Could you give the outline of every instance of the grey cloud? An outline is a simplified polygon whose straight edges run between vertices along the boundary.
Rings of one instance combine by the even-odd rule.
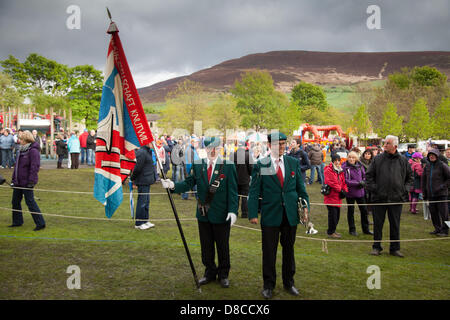
[[[35,52],[71,66],[79,64],[91,64],[99,69],[103,68],[109,37],[106,33],[109,21],[104,7],[109,7],[118,26],[128,60],[133,73],[139,73],[140,80],[147,74],[192,72],[224,61],[252,53],[276,50],[353,51],[381,51],[450,50],[450,37],[449,0],[422,1],[416,0],[354,0],[332,0],[310,1],[288,0],[171,0],[127,1],[112,0],[106,1],[80,0],[0,1],[0,59],[5,59],[9,53],[23,60],[29,53]],[[366,26],[366,7],[371,4],[380,5],[382,30],[368,30]],[[73,4],[81,7],[81,30],[68,30],[65,25],[67,17],[66,8]]]

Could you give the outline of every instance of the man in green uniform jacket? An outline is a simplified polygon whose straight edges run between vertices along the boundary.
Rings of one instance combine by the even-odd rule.
[[[261,208],[261,219],[263,262],[263,275],[264,287],[262,294],[264,298],[270,299],[276,283],[276,257],[279,240],[282,247],[282,276],[284,288],[292,295],[298,295],[299,291],[295,288],[293,277],[295,273],[294,246],[296,235],[297,226],[300,222],[298,212],[298,201],[300,197],[306,200],[309,208],[309,198],[306,192],[302,177],[300,164],[297,159],[284,155],[287,137],[279,132],[268,135],[269,146],[271,150],[270,155],[258,161],[253,168],[248,202],[250,223],[258,224],[258,199],[262,197]]]
[[[227,288],[229,284],[228,276],[230,268],[229,244],[230,228],[236,220],[238,208],[237,177],[234,163],[223,160],[219,155],[219,149],[220,139],[213,137],[207,137],[204,142],[206,147],[207,155],[207,159],[202,159],[194,161],[192,174],[183,181],[175,184],[169,179],[161,180],[164,188],[168,188],[175,193],[183,193],[191,190],[197,184],[198,202],[196,214],[198,223],[201,247],[202,261],[205,267],[204,277],[199,280],[201,286],[217,279],[218,278],[222,287]],[[218,263],[218,267],[215,262],[215,246],[217,247]]]

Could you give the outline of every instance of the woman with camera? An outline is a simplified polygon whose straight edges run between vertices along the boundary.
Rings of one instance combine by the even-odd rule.
[[[327,233],[330,238],[341,238],[341,234],[337,233],[336,229],[340,216],[340,208],[342,203],[342,199],[346,197],[348,190],[345,180],[344,173],[340,165],[341,157],[337,154],[333,154],[331,158],[331,162],[324,170],[324,183],[328,186],[329,190],[324,196],[324,202],[327,206],[328,214],[328,228]]]

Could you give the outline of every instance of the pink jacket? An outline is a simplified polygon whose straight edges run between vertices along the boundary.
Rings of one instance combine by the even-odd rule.
[[[410,165],[413,172],[414,180],[413,185],[410,190],[410,192],[421,193],[422,193],[421,186],[421,177],[423,173],[424,170],[422,166],[421,162],[415,162],[415,161],[411,159],[408,161]]]
[[[411,166],[412,172],[420,176],[422,176],[423,172],[423,168],[421,162],[415,162],[414,160],[410,159],[409,162]]]

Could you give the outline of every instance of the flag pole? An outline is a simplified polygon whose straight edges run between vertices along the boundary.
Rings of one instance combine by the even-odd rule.
[[[172,208],[177,224],[183,243],[189,262],[197,288],[201,294],[201,289],[193,262],[187,244],[177,212],[170,190],[166,189]],[[160,161],[157,151],[156,144],[150,129],[148,128],[149,133],[151,140],[153,147],[160,170],[164,179],[166,179],[162,165],[161,160]],[[107,33],[113,34],[118,31],[117,26],[113,23],[110,11],[106,6],[107,13],[109,18],[111,22],[110,26],[108,29]],[[134,82],[130,76],[130,86],[134,87]],[[140,105],[139,95],[136,97]],[[140,141],[140,145],[146,145],[149,143],[141,143]],[[141,118],[145,118],[145,114],[143,113]],[[126,68],[128,68],[127,64],[125,59]],[[116,40],[120,43],[119,39]]]
[[[166,189],[172,208],[177,224],[183,243],[189,262],[194,278],[197,288],[201,294],[201,290],[200,286],[196,272],[186,241],[182,228],[173,199],[172,194],[169,189]],[[154,139],[152,142],[153,147],[156,157],[163,179],[166,179],[166,176],[164,172],[161,160],[159,157],[156,146],[155,141]]]

